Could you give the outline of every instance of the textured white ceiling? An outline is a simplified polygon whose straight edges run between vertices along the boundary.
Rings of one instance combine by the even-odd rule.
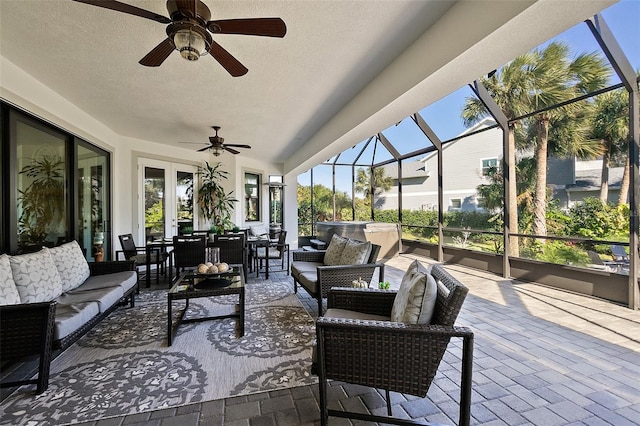
[[[531,47],[606,6],[613,1],[442,1],[363,0],[359,1],[234,1],[204,0],[215,19],[281,16],[288,28],[284,39],[220,34],[214,38],[250,70],[247,75],[233,79],[215,60],[206,56],[195,62],[184,61],[176,51],[158,68],[142,67],[137,61],[166,37],[165,24],[68,0],[0,0],[0,52],[3,56],[118,134],[170,145],[186,142],[206,143],[213,132],[209,126],[219,125],[226,143],[251,144],[253,149],[240,155],[286,164],[290,170],[306,162],[332,142],[342,139],[343,144],[351,144],[387,126],[399,114],[414,113],[413,105],[381,115],[379,124],[368,124],[353,134],[349,133],[419,86],[422,92],[445,96],[450,85],[454,90],[478,76]],[[497,31],[518,16],[538,19],[536,27],[496,37]],[[438,72],[461,57],[469,58],[468,68],[458,74],[454,69],[446,85]],[[167,16],[164,0],[123,0],[128,3]],[[486,39],[493,35],[494,61],[486,60]],[[431,77],[436,85],[430,89],[423,86]]]

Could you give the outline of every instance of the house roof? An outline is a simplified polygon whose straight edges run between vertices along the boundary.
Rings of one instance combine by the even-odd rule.
[[[555,1],[551,0],[493,1],[428,1],[408,0],[386,1],[246,1],[238,2],[205,0],[215,19],[279,16],[287,23],[287,35],[283,38],[219,35],[215,39],[249,69],[248,75],[234,79],[208,56],[190,64],[174,52],[159,68],[147,68],[137,62],[166,36],[164,24],[70,0],[0,1],[0,97],[27,109],[47,111],[60,126],[68,127],[61,111],[75,106],[117,135],[184,148],[179,142],[206,143],[214,125],[222,126],[220,133],[227,143],[250,144],[254,148],[239,155],[284,165],[285,172],[301,172],[350,147],[455,90],[609,6],[616,0]],[[33,98],[33,87],[41,85],[69,102],[50,105]],[[168,16],[164,0],[124,0],[123,2]]]
[[[587,190],[592,191],[600,190],[602,179],[601,177],[602,169],[590,169],[588,170],[577,170],[575,173],[575,184],[567,185],[567,191],[583,191]],[[614,167],[609,169],[609,188],[619,188],[621,184],[624,171],[624,167]]]

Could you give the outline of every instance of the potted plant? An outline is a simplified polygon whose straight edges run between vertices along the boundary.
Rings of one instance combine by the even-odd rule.
[[[18,190],[19,194],[18,200],[20,209],[19,224],[18,232],[21,246],[25,248],[42,245],[51,231],[63,220],[65,204],[64,169],[63,160],[58,156],[51,157],[46,156],[39,160],[34,160],[20,170],[19,174],[25,175],[29,179],[29,183],[24,190]]]
[[[206,161],[204,166],[199,168],[197,173],[200,177],[201,185],[198,192],[198,204],[202,213],[203,217],[211,223],[211,231],[217,233],[221,233],[232,226],[231,216],[238,200],[232,196],[233,190],[227,193],[221,183],[228,178],[228,172],[221,169],[222,163],[218,163],[212,166]]]

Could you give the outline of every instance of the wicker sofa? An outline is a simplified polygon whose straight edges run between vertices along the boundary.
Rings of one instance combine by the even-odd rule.
[[[298,284],[317,300],[318,306],[318,315],[323,316],[323,298],[326,298],[329,291],[332,287],[351,287],[354,280],[363,280],[370,283],[378,269],[378,281],[384,281],[384,264],[376,261],[380,249],[379,245],[349,239],[334,235],[326,250],[307,251],[301,250],[293,252],[293,261],[291,265],[291,274],[294,280],[294,290],[297,294]],[[344,247],[368,246],[366,253],[359,259],[346,255]]]
[[[38,394],[46,389],[48,381],[48,370],[54,349],[64,350],[121,304],[126,303],[134,307],[134,295],[138,287],[138,277],[135,261],[124,261],[88,263],[76,241],[51,249],[44,248],[35,253],[14,256],[0,255],[0,348],[3,368],[12,361],[19,361],[28,356],[40,355],[39,376],[37,380],[2,381],[2,387],[31,383],[38,384]]]

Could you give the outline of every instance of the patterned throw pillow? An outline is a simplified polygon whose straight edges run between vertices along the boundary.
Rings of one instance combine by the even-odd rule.
[[[325,253],[324,259],[323,263],[330,266],[341,265],[341,259],[342,253],[348,240],[335,234],[334,233]]]
[[[249,227],[251,235],[257,237],[267,235],[269,234],[269,230],[266,225],[262,224],[258,225],[253,225]]]
[[[10,257],[10,263],[14,280],[22,303],[31,303],[51,301],[62,294],[62,284],[59,274],[48,249],[44,248],[38,252]]]
[[[90,271],[89,266],[78,243],[74,241],[67,243],[49,250],[60,276],[62,283],[62,291],[66,292],[74,289],[81,285],[90,275]]]
[[[370,242],[363,242],[355,240],[348,240],[341,255],[340,264],[345,265],[349,265],[362,264],[366,263],[371,252],[372,247]]]
[[[391,317],[392,321],[409,323],[414,324],[428,324],[433,314],[437,293],[437,285],[435,280],[431,275],[428,269],[424,268],[416,259],[408,268],[402,280],[392,308]]]
[[[10,264],[9,256],[3,253],[0,257],[0,305],[5,305],[20,304],[20,297],[13,278],[12,270]]]

